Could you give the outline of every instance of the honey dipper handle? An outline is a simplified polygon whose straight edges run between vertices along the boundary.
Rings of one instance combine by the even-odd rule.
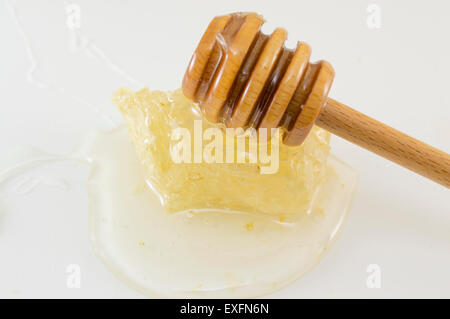
[[[322,110],[315,124],[338,136],[409,169],[450,189],[450,155],[413,138],[399,131],[373,119],[343,104],[332,99],[328,98],[326,105]]]

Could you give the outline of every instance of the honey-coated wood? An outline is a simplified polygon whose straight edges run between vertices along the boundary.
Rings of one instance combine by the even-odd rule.
[[[317,125],[347,140],[424,176],[450,189],[450,155],[404,134],[357,111],[328,97],[328,93],[334,78],[334,71],[331,65],[325,61],[309,63],[311,48],[305,43],[299,42],[294,51],[283,47],[288,33],[279,27],[269,36],[262,33],[260,29],[265,20],[257,13],[236,13],[228,15],[214,18],[209,25],[192,57],[183,80],[183,92],[188,97],[199,103],[206,118],[212,122],[221,122],[228,127],[243,127],[266,128],[283,127],[286,132],[282,140],[285,144],[294,146],[302,143],[313,126]]]

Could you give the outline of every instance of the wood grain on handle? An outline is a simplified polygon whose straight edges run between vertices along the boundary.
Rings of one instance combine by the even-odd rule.
[[[415,139],[401,132],[371,118],[341,103],[329,98],[326,105],[322,110],[315,124],[325,129],[338,136],[409,169],[450,189],[450,155],[444,152]]]

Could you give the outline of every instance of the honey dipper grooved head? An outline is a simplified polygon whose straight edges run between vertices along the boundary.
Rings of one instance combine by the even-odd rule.
[[[228,127],[239,127],[270,128],[281,127],[285,129],[283,140],[287,145],[300,145],[309,133],[326,101],[334,76],[334,70],[328,62],[320,61],[313,64],[309,62],[311,50],[307,43],[299,42],[294,50],[287,49],[284,45],[287,35],[284,29],[278,28],[270,35],[263,34],[260,29],[264,22],[263,18],[255,13],[234,13],[228,15],[215,17],[210,23],[192,57],[184,77],[182,86],[184,94],[200,104],[204,116],[211,122],[221,122]]]

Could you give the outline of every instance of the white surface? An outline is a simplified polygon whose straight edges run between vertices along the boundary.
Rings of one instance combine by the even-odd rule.
[[[116,124],[123,121],[108,99],[115,88],[122,86],[171,89],[179,86],[188,60],[208,22],[215,15],[236,11],[258,11],[270,22],[265,31],[277,25],[288,29],[291,41],[297,39],[307,41],[313,49],[313,59],[328,59],[333,65],[337,74],[330,96],[350,105],[363,112],[446,151],[450,152],[450,95],[448,91],[450,64],[450,42],[448,38],[450,4],[445,1],[264,1],[70,1],[22,1],[0,2],[0,35],[3,43],[0,52],[0,85],[1,89],[0,145],[1,159],[18,145],[29,145],[57,154],[73,151],[84,132],[97,128],[108,129],[114,126],[106,117],[111,117]],[[360,183],[349,219],[341,236],[319,265],[304,278],[269,297],[450,297],[450,192],[442,187],[335,137],[332,152],[360,171]],[[30,170],[8,181],[0,190],[0,297],[141,297],[113,277],[93,254],[87,236],[87,197],[85,185],[89,171],[87,166],[66,162]],[[66,266],[77,263],[81,270],[81,289],[67,288]],[[375,263],[381,268],[381,289],[367,289],[367,266]],[[370,29],[367,25],[367,8],[373,2],[381,8],[381,29]],[[13,190],[26,178],[42,181],[31,193],[19,194]],[[80,26],[71,18],[80,9]],[[71,46],[74,31],[82,42]]]

